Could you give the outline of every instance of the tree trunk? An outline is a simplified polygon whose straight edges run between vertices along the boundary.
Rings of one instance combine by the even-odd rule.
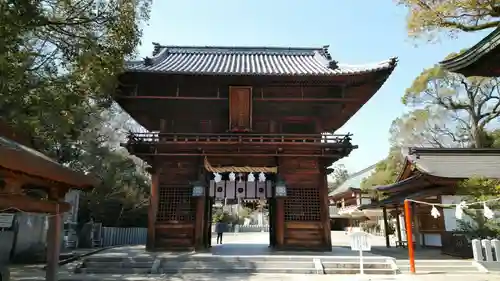
[[[484,142],[482,129],[479,128],[478,123],[480,122],[477,122],[474,120],[473,119],[471,128],[472,132],[471,133],[474,144],[474,148],[483,148],[484,146]]]

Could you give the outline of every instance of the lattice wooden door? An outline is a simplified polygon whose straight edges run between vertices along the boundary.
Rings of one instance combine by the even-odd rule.
[[[320,202],[319,190],[316,188],[290,187],[287,190],[287,196],[284,201],[284,218],[286,222],[297,221],[321,221],[320,210]]]
[[[164,185],[159,187],[159,200],[157,216],[157,222],[179,221],[184,222],[190,222],[195,221],[196,207],[194,200],[192,200],[192,188],[189,186],[168,186]]]

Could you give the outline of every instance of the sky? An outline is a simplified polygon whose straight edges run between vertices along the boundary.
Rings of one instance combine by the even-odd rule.
[[[163,45],[232,46],[272,46],[295,47],[320,47],[328,44],[333,59],[343,64],[362,64],[382,61],[395,56],[399,58],[398,66],[384,85],[337,133],[353,133],[353,143],[360,146],[347,157],[338,162],[344,165],[351,174],[384,159],[389,151],[389,129],[392,121],[404,113],[406,109],[401,103],[401,96],[420,72],[440,61],[449,54],[473,45],[490,31],[471,34],[460,33],[456,39],[444,39],[437,43],[429,43],[421,42],[416,46],[415,42],[407,37],[406,28],[406,8],[396,5],[394,0],[374,1],[320,0],[297,1],[271,0],[154,0],[150,22],[144,28],[142,42],[139,51],[141,57],[150,56],[153,49],[152,42],[157,42]]]

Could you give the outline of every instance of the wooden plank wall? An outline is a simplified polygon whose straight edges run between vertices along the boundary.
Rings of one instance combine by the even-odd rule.
[[[317,158],[286,158],[280,159],[279,174],[283,177],[287,184],[287,197],[283,199],[279,199],[279,213],[277,225],[278,234],[278,248],[289,249],[306,249],[324,251],[331,251],[331,236],[329,219],[328,214],[328,204],[326,180],[326,174],[320,166]]]

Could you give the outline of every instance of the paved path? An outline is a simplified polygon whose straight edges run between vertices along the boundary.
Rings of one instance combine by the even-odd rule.
[[[417,275],[413,276],[407,275],[381,276],[333,275],[312,275],[290,274],[241,274],[237,275],[233,274],[185,274],[181,275],[165,275],[152,277],[144,275],[129,275],[125,276],[115,275],[104,275],[94,276],[90,275],[84,276],[64,276],[60,275],[60,281],[125,281],[205,281],[297,281],[329,281],[333,280],[338,281],[433,281],[449,281],[451,278],[454,281],[496,281],[500,280],[500,276],[496,275],[468,275],[462,276],[450,274],[443,274]],[[13,276],[12,280],[27,281],[40,281],[44,280],[42,275],[37,276]]]
[[[253,233],[225,233],[223,239],[223,245],[216,245],[216,238],[212,238],[212,247],[208,252],[193,253],[192,256],[259,256],[276,255],[299,256],[356,256],[359,254],[350,250],[349,246],[349,237],[343,232],[332,232],[332,252],[312,252],[302,251],[298,252],[280,251],[276,251],[269,248],[269,233],[263,232],[257,232]],[[154,256],[158,255],[163,256],[179,255],[179,253],[172,252],[150,253],[146,252],[144,245],[138,246],[127,246],[115,248],[98,253],[94,256]],[[383,236],[381,241],[381,237],[373,236],[371,244],[379,246],[383,241]],[[366,253],[366,257],[373,256],[384,256],[376,253]]]
[[[212,247],[210,251],[198,253],[191,253],[192,255],[201,256],[213,255],[218,256],[248,256],[271,255],[286,255],[290,256],[294,255],[301,256],[305,255],[312,256],[357,256],[358,252],[352,252],[349,247],[349,237],[342,231],[332,231],[332,251],[319,253],[317,252],[283,252],[275,251],[269,248],[269,233],[265,232],[243,233],[225,233],[223,239],[223,245],[217,245],[215,236],[212,240]],[[385,238],[380,236],[372,236],[370,241],[372,245],[372,251],[364,256],[382,257],[380,256],[393,257],[399,259],[407,259],[407,250],[399,248],[393,248],[387,249],[385,246]],[[159,255],[164,256],[179,255],[179,253],[162,252],[160,253],[150,253],[146,252],[144,246],[128,246],[111,249],[95,254],[98,256],[146,256]],[[449,257],[440,255],[439,250],[416,250],[417,258],[424,259],[444,259]]]
[[[332,232],[332,251],[324,253],[310,252],[276,252],[268,248],[269,242],[269,233],[225,233],[223,245],[217,245],[214,237],[212,243],[213,247],[210,251],[203,253],[189,253],[195,256],[261,256],[275,255],[298,256],[352,256],[358,254],[349,250],[349,237],[343,232]],[[264,280],[268,281],[291,280],[337,280],[361,280],[357,277],[352,275],[305,275],[247,274],[231,275],[225,274],[207,274],[201,275],[186,274],[182,275],[172,275],[152,277],[127,275],[127,280],[216,280],[224,281],[239,280],[259,281]],[[181,254],[168,252],[156,253],[146,253],[144,246],[140,246],[128,246],[111,249],[100,252],[95,256],[125,256],[129,257],[136,256],[177,256]],[[365,255],[374,257],[399,255],[404,258],[407,251],[403,249],[385,248],[385,238],[373,235],[371,241],[374,251]],[[450,281],[450,275],[441,274],[437,275],[427,275],[407,276],[403,275],[393,276],[375,276],[370,280],[433,281]],[[15,266],[12,273],[13,280],[28,280],[27,276],[35,277],[32,281],[37,280],[44,276],[44,272],[34,268]],[[454,281],[481,281],[500,280],[500,275],[469,275],[462,277],[453,277]],[[66,278],[69,271],[69,266],[61,268],[62,280],[70,280]],[[110,279],[99,276],[100,280],[118,280],[116,276]],[[440,259],[434,250],[433,254],[429,252],[436,259]],[[80,274],[77,278],[83,278]]]

